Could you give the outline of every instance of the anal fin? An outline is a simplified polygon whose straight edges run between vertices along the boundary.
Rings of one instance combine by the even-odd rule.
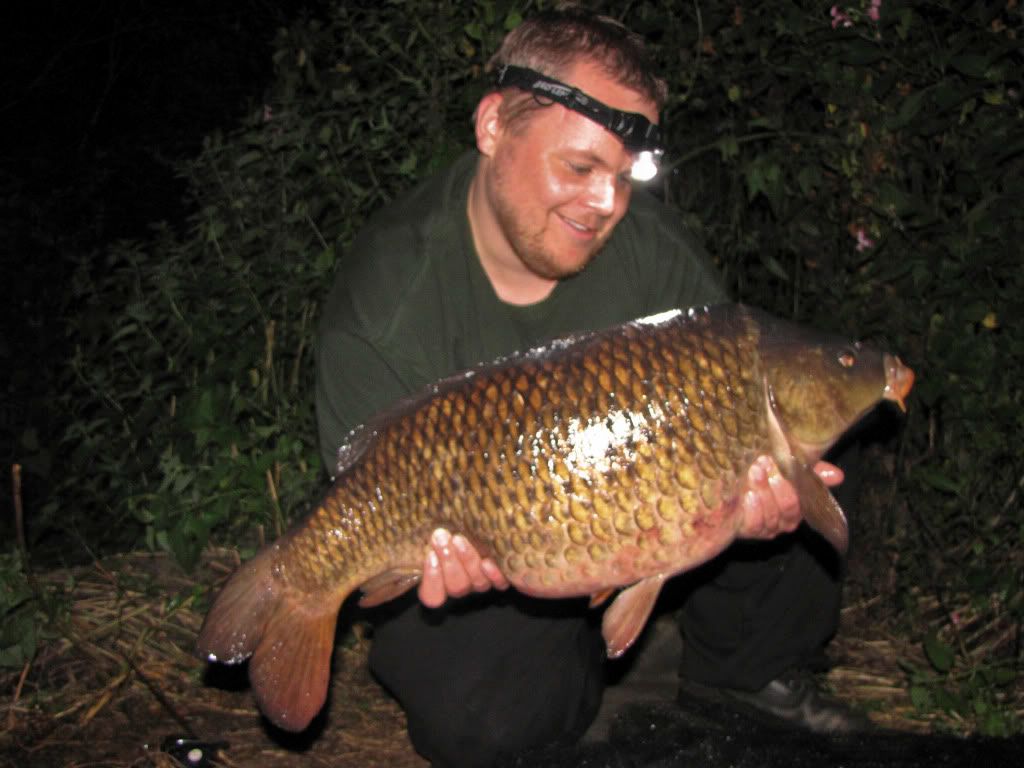
[[[632,646],[647,622],[664,582],[669,577],[665,574],[659,574],[641,580],[619,594],[604,614],[602,621],[602,634],[605,640],[608,658],[618,658]]]

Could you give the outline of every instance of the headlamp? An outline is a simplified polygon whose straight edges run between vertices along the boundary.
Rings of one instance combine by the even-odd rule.
[[[536,98],[545,98],[575,111],[594,121],[617,136],[627,150],[636,154],[631,171],[632,178],[638,181],[649,181],[657,174],[660,160],[664,153],[658,126],[652,123],[642,114],[615,109],[593,98],[577,88],[571,86],[527,68],[504,64],[496,73],[495,84],[499,87],[514,86],[533,93]]]

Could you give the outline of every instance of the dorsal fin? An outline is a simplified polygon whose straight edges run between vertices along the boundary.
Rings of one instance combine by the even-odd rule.
[[[331,480],[335,479],[356,463],[365,453],[368,447],[377,434],[376,430],[367,424],[356,426],[347,436],[344,443],[338,448],[336,462],[335,473]]]

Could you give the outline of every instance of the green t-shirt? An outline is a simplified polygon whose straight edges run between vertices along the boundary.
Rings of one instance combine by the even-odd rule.
[[[528,306],[509,305],[497,297],[476,256],[467,214],[468,189],[476,167],[477,153],[468,152],[447,168],[376,214],[354,241],[341,263],[321,317],[317,342],[316,403],[321,453],[329,474],[334,474],[336,452],[350,430],[391,404],[456,371],[574,332],[600,329],[668,309],[721,302],[727,297],[705,253],[680,223],[679,214],[640,189],[634,191],[629,209],[604,248],[580,274],[560,282],[545,300]]]

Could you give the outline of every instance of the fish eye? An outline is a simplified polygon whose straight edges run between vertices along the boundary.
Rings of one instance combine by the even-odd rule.
[[[856,357],[854,353],[848,350],[840,352],[837,358],[838,363],[845,368],[851,368],[856,362]]]

